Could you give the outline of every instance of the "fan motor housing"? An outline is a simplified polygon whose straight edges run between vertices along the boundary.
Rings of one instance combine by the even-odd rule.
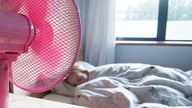
[[[33,25],[27,17],[23,15],[13,13],[2,11],[0,11],[0,52],[3,53],[9,52],[16,53],[22,53],[26,52],[28,47],[32,41],[34,37],[35,32],[34,31],[34,27]]]

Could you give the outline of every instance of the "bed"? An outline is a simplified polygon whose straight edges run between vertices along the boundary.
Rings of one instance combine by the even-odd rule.
[[[62,82],[55,87],[49,94],[43,97],[44,99],[57,101],[66,103],[73,104],[95,108],[168,108],[172,107],[177,108],[185,108],[192,107],[192,70],[186,71],[174,68],[155,65],[146,64],[138,63],[112,64],[95,67],[85,62],[77,62],[77,65],[82,66],[91,70],[89,74],[89,81],[80,85],[73,87],[69,85],[64,82]]]

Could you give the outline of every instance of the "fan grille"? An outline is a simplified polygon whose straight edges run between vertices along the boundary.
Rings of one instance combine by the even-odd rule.
[[[32,21],[36,28],[36,35],[31,45],[28,49],[28,52],[23,54],[19,56],[17,61],[12,64],[12,70],[9,75],[10,80],[16,85],[21,88],[33,92],[38,92],[45,91],[52,88],[62,80],[69,74],[73,64],[78,54],[81,38],[81,34],[79,16],[78,10],[75,4],[74,0],[8,0],[8,6],[9,11],[16,12],[24,15],[28,17]]]

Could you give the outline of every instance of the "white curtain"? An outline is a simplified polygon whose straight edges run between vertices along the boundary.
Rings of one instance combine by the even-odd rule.
[[[83,34],[85,35],[84,40],[84,60],[96,66],[105,64],[114,63],[115,43],[115,34],[114,36],[115,29],[114,31],[115,25],[115,0],[89,0],[89,2],[86,2],[88,6],[86,9],[84,7],[84,11],[87,11],[87,14],[84,14],[83,30],[84,30]],[[86,1],[88,0],[84,0]]]

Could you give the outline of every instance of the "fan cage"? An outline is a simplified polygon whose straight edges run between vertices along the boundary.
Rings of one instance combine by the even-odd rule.
[[[36,35],[30,46],[28,48],[28,52],[22,54],[18,57],[17,61],[12,63],[11,72],[10,70],[9,77],[10,81],[20,88],[32,92],[41,92],[46,91],[51,89],[60,82],[64,80],[69,74],[75,62],[79,52],[81,44],[81,26],[80,21],[79,10],[74,0],[15,0],[8,0],[8,11],[15,12],[19,14],[25,15],[26,17],[32,21],[36,29]]]

